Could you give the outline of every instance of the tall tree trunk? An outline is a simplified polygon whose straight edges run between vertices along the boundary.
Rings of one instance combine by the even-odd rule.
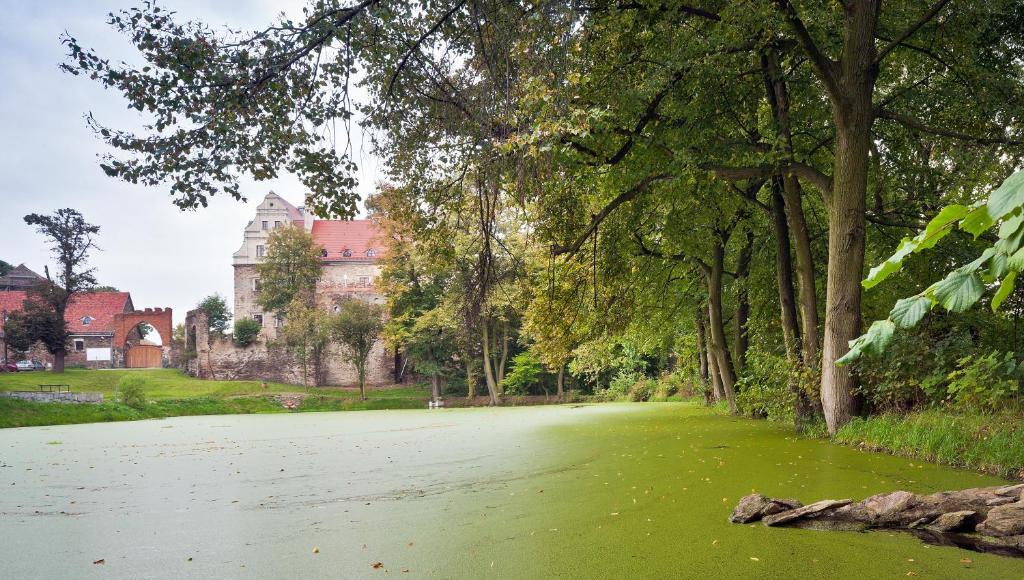
[[[497,382],[500,394],[504,396],[504,380],[509,348],[509,338],[508,334],[507,323],[503,321],[502,326],[502,336],[500,357],[497,369]]]
[[[485,378],[491,405],[498,405],[498,399],[497,386],[491,364],[490,342],[489,321],[483,320],[481,324],[482,332],[483,355],[482,358]]]
[[[722,279],[724,268],[724,257],[725,249],[724,244],[719,238],[714,245],[712,261],[707,277],[709,301],[709,333],[711,337],[712,352],[721,382],[721,388],[729,406],[730,413],[736,414],[737,410],[735,398],[735,375],[729,355],[722,313]]]
[[[799,337],[800,331],[797,321],[793,283],[792,262],[782,191],[782,178],[776,176],[773,180],[771,203],[773,223],[776,235],[776,260],[777,280],[780,308],[780,317],[787,359],[793,370],[788,376],[788,388],[795,395],[794,422],[798,430],[802,430],[813,418],[820,406],[812,402],[802,385],[802,369],[804,368]]]
[[[699,370],[699,378],[705,391],[710,387],[709,365],[705,324],[704,320],[706,316],[704,310],[698,307],[695,313],[695,323],[697,338],[697,343]]]
[[[818,363],[819,335],[815,270],[808,227],[802,205],[802,192],[799,179],[785,171],[782,178],[782,192],[786,217],[789,228],[792,232],[796,252],[797,276],[800,298],[800,312],[803,325],[802,357],[805,363],[814,369]],[[768,50],[763,57],[766,80],[766,92],[788,161],[794,160],[788,90],[776,51]]]
[[[439,377],[436,373],[431,376],[431,400],[435,402],[439,400],[440,396],[440,381]]]
[[[721,379],[718,368],[716,357],[711,354],[713,350],[711,343],[711,338],[709,333],[706,340],[706,348],[708,352],[708,360],[709,372],[711,380],[709,394],[706,398],[706,403],[717,402],[724,399],[724,392],[722,388]]]
[[[465,354],[466,366],[467,394],[467,399],[471,401],[476,397],[476,378],[473,372],[473,364],[474,358],[472,353],[468,348]]]
[[[564,402],[564,383],[565,365],[564,363],[560,365],[557,377],[557,397],[559,402]]]
[[[735,281],[737,285],[736,294],[737,306],[734,345],[734,359],[737,374],[744,370],[749,341],[748,334],[748,323],[750,311],[748,284],[754,241],[754,233],[747,230],[745,242],[739,253]]]
[[[824,341],[822,360],[821,396],[824,414],[829,433],[833,434],[851,419],[856,409],[855,389],[856,379],[849,366],[838,366],[834,362],[849,351],[848,343],[861,333],[861,281],[863,274],[865,235],[865,218],[871,127],[873,121],[872,98],[876,73],[875,56],[875,30],[879,6],[877,0],[863,0],[848,3],[845,9],[845,32],[842,56],[835,70],[839,95],[832,95],[833,114],[836,130],[833,176],[833,189],[829,205],[829,242]]]
[[[65,356],[66,352],[65,349],[60,349],[53,353],[54,360],[52,372],[57,373],[63,373],[65,369]]]

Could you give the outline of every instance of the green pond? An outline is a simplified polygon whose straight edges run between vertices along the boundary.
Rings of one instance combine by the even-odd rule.
[[[0,430],[0,578],[154,577],[707,578],[906,578],[1024,578],[1024,561],[929,545],[903,533],[823,532],[727,523],[736,500],[752,491],[809,501],[825,498],[855,498],[898,489],[925,492],[1002,483],[998,479],[794,437],[786,428],[762,422],[717,416],[695,405],[650,403],[491,409],[466,409],[195,417],[138,422]]]

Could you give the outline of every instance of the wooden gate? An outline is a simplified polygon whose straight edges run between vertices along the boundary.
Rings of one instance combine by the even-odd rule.
[[[160,346],[150,345],[137,345],[127,350],[126,355],[126,367],[131,368],[160,368],[162,365],[162,350]]]

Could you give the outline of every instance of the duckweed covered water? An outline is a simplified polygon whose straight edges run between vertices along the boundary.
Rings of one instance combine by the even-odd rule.
[[[727,523],[727,516],[738,499],[754,490],[768,495],[812,500],[864,496],[897,489],[925,492],[1000,483],[998,479],[793,437],[783,428],[760,422],[715,416],[698,407],[681,404],[610,405],[174,418],[160,421],[0,430],[0,577],[238,577],[623,578],[921,577],[1024,578],[1024,561],[924,544],[902,533],[819,532]]]

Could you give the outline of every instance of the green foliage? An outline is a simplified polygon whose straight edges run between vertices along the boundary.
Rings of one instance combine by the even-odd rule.
[[[288,307],[288,316],[279,331],[279,340],[294,357],[302,369],[304,385],[308,385],[311,374],[313,385],[319,386],[325,381],[326,375],[325,357],[332,342],[336,317],[316,306],[308,305],[302,298],[295,298]]]
[[[946,389],[948,400],[959,406],[995,410],[999,409],[1009,401],[1021,396],[1021,369],[1013,353],[993,351],[983,356],[973,356],[959,359],[956,370],[949,374],[949,382]]]
[[[645,377],[639,380],[630,387],[626,393],[626,397],[629,401],[636,402],[646,402],[655,397],[657,390],[657,382]]]
[[[530,351],[526,350],[513,357],[511,370],[505,375],[503,384],[505,393],[509,395],[528,395],[544,373],[543,363]]]
[[[245,347],[256,341],[262,328],[261,323],[249,318],[236,320],[234,326],[233,340],[238,346]]]
[[[0,276],[6,276],[10,271],[14,269],[14,266],[4,260],[0,259]]]
[[[747,361],[743,376],[738,381],[737,406],[743,414],[778,421],[792,422],[794,416],[797,397],[791,385],[796,379],[797,374],[785,357],[766,353],[752,352]]]
[[[41,342],[51,354],[67,346],[67,334],[65,320],[48,304],[41,300],[29,299],[23,303],[23,310],[9,313],[4,328],[7,345],[15,351],[23,352],[27,351],[37,342]],[[39,286],[50,286],[44,283]]]
[[[299,227],[283,227],[272,230],[267,242],[266,255],[256,266],[256,271],[259,278],[259,290],[257,302],[266,312],[285,313],[286,309],[297,299],[307,304],[312,304],[315,286],[321,275],[323,263],[321,257],[322,247],[317,244],[310,233]]]
[[[331,326],[334,338],[349,357],[358,374],[361,394],[365,398],[366,365],[369,355],[383,328],[383,309],[378,305],[358,299],[350,299],[339,304],[340,310],[335,316]]]
[[[119,403],[140,411],[145,408],[147,403],[145,390],[146,382],[144,378],[137,376],[128,375],[121,378],[118,382],[117,386]]]
[[[890,343],[896,326],[906,328],[917,324],[932,307],[939,305],[951,312],[962,312],[972,307],[984,294],[986,285],[999,284],[990,306],[995,312],[1012,293],[1017,275],[1024,267],[1024,169],[1011,175],[982,202],[970,208],[957,204],[946,206],[916,237],[903,239],[895,253],[880,265],[873,268],[863,283],[865,288],[872,288],[901,269],[908,256],[932,248],[957,227],[976,238],[998,224],[997,239],[974,260],[949,272],[945,278],[933,284],[915,296],[898,300],[887,319],[874,322],[867,333],[851,341],[849,352],[838,361],[842,364],[850,363],[866,353],[882,353]]]
[[[227,333],[232,315],[229,307],[225,298],[217,292],[206,297],[197,304],[196,308],[204,311],[207,315],[209,323],[209,330],[212,335],[219,336]]]

